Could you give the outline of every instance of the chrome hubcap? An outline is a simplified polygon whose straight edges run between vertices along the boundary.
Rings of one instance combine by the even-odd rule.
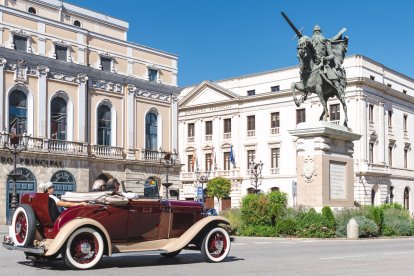
[[[216,251],[220,252],[222,251],[224,246],[223,241],[219,240],[216,240],[215,243],[215,248],[217,249]]]
[[[85,242],[81,244],[81,252],[84,254],[88,254],[91,250],[91,245],[89,243]]]
[[[16,231],[18,235],[21,231],[21,224],[22,223],[18,222],[16,224]]]

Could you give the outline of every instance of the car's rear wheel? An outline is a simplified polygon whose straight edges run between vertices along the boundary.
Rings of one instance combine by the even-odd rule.
[[[30,205],[23,204],[18,207],[15,211],[12,221],[12,239],[15,245],[20,246],[29,246],[33,245],[34,240],[36,231],[36,219],[34,211]]]
[[[103,255],[104,249],[104,241],[100,233],[96,230],[92,228],[87,227],[83,227],[78,229],[71,234],[69,238],[64,249],[64,258],[65,264],[69,267],[73,269],[89,269],[94,267],[101,259]]]
[[[177,256],[181,251],[182,250],[177,250],[177,251],[166,253],[160,253],[160,255],[163,255],[161,256],[169,258]]]
[[[226,230],[220,227],[212,229],[208,231],[202,242],[201,247],[201,253],[205,260],[209,262],[220,262],[226,258],[229,253],[230,249],[230,238]]]

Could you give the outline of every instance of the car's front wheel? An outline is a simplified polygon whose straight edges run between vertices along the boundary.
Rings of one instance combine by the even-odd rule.
[[[201,249],[201,253],[205,260],[209,262],[220,262],[225,259],[228,255],[230,250],[230,238],[226,230],[220,227],[212,229],[208,231],[202,242]]]
[[[102,237],[100,233],[96,230],[92,228],[87,227],[83,227],[78,229],[71,234],[67,241],[66,246],[64,249],[64,258],[65,264],[69,267],[73,269],[89,269],[94,267],[101,259],[103,255],[104,249],[104,242]]]

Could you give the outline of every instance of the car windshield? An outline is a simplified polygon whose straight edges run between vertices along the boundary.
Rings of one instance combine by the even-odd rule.
[[[146,181],[134,179],[135,180],[126,180],[122,181],[122,189],[124,193],[135,193],[137,198],[143,198],[158,199],[159,197],[159,187],[157,179],[149,178]]]

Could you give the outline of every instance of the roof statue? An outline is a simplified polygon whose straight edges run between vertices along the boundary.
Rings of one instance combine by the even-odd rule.
[[[327,120],[329,116],[327,106],[327,102],[330,97],[337,97],[342,105],[345,116],[343,126],[347,126],[348,119],[347,114],[347,108],[345,100],[346,77],[346,73],[342,64],[347,51],[348,41],[348,36],[342,37],[347,28],[342,29],[333,37],[328,39],[323,36],[321,27],[317,25],[314,26],[312,38],[302,34],[302,30],[298,30],[283,11],[281,14],[295,33],[295,37],[298,37],[297,55],[300,63],[300,81],[292,83],[291,87],[293,92],[293,97],[295,104],[299,107],[307,98],[309,94],[314,93],[318,96],[323,107],[323,111],[319,120]],[[302,95],[299,100],[296,97],[295,90],[301,91]]]

